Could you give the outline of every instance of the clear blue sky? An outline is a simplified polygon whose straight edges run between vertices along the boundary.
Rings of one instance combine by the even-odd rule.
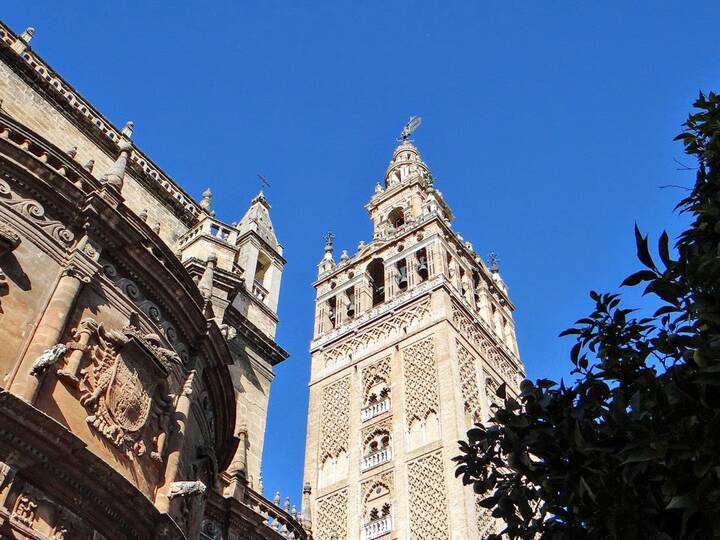
[[[230,222],[239,219],[258,189],[257,172],[269,177],[273,220],[289,261],[283,279],[278,340],[292,355],[279,369],[272,389],[264,468],[266,495],[278,489],[298,500],[301,488],[313,306],[312,283],[328,228],[337,233],[336,248],[353,251],[359,240],[370,240],[370,224],[363,207],[383,174],[401,128],[410,115],[424,116],[415,141],[457,217],[455,226],[482,254],[496,249],[514,304],[521,352],[530,378],[567,376],[569,343],[555,336],[589,309],[588,289],[612,290],[639,265],[634,261],[633,221],[656,236],[664,228],[677,233],[680,221],[670,211],[683,192],[658,186],[691,183],[692,174],[678,171],[674,158],[682,159],[682,146],[672,141],[699,89],[719,89],[717,38],[719,2],[637,2],[529,1],[251,2],[96,2],[5,0],[0,15],[16,31],[37,27],[32,46],[117,125],[135,120],[135,142],[195,197],[211,185],[218,217]]]

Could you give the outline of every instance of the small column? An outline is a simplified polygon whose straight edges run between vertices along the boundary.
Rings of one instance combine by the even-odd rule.
[[[179,427],[171,442],[166,463],[164,479],[162,487],[158,490],[155,501],[155,505],[160,512],[166,513],[169,511],[170,503],[168,496],[168,491],[171,485],[176,479],[178,471],[192,402],[193,384],[196,372],[193,370],[189,372],[177,402],[175,414]]]
[[[224,495],[232,497],[239,501],[243,501],[248,478],[247,469],[248,458],[247,454],[248,440],[248,430],[246,425],[242,424],[238,430],[238,437],[239,441],[238,446],[228,471],[231,476],[231,482],[225,490]]]
[[[366,273],[362,276],[362,280],[356,288],[356,317],[372,308],[372,289],[370,283],[370,276]]]
[[[395,297],[396,290],[395,277],[394,265],[389,264],[385,266],[384,272],[385,288],[385,301],[387,302],[391,300]]]
[[[37,358],[45,351],[58,344],[61,339],[83,284],[89,282],[90,278],[86,276],[74,265],[64,269],[32,338],[30,345],[21,361],[10,386],[10,391],[29,403],[34,403],[40,386],[41,376],[36,376],[31,374],[32,367]]]

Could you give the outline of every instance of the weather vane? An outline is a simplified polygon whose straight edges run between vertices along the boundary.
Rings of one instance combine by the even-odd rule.
[[[257,174],[258,178],[260,179],[261,185],[261,190],[265,190],[266,188],[270,186],[270,185],[266,177],[260,174]]]
[[[412,116],[403,129],[401,133],[400,139],[404,142],[408,141],[410,136],[420,125],[422,121],[422,118],[418,116]]]
[[[324,237],[324,238],[326,241],[326,245],[328,246],[332,246],[334,238],[335,238],[335,234],[330,231],[329,232],[328,231]]]

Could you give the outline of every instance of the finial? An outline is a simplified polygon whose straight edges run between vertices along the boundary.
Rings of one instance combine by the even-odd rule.
[[[119,143],[120,154],[108,173],[103,176],[102,180],[116,188],[120,191],[123,186],[125,172],[129,153],[132,148],[132,144],[128,140],[124,140]]]
[[[142,221],[147,221],[148,215],[148,209],[146,208],[144,209],[143,209],[139,215],[140,219],[144,220]]]
[[[134,122],[130,121],[128,121],[125,125],[121,131],[121,135],[129,139],[133,136],[132,135],[134,128]]]
[[[335,238],[335,234],[330,231],[329,230],[324,237],[326,242],[325,247],[325,251],[328,252],[332,252],[333,248],[333,241]]]
[[[383,189],[380,183],[378,182],[375,187],[375,193],[378,194],[383,192]]]
[[[94,167],[95,161],[94,159],[90,159],[84,166],[84,170],[85,168],[88,172],[92,172]]]
[[[20,39],[22,39],[28,45],[34,35],[35,31],[34,27],[29,27],[20,35]]]
[[[200,207],[207,211],[209,211],[211,207],[212,197],[212,190],[208,187],[202,194],[202,199],[200,203]]]
[[[77,146],[73,146],[72,148],[66,151],[66,154],[71,158],[75,158],[77,154],[78,147]]]
[[[279,491],[276,491],[273,501],[273,503],[275,506],[279,506],[281,498],[280,493]]]
[[[161,228],[161,224],[158,222],[156,222],[152,229],[154,233],[159,235]]]
[[[499,259],[495,251],[491,251],[489,255],[489,257],[491,265],[491,270],[494,274],[499,272],[499,267],[498,263]]]
[[[358,243],[357,250],[359,251],[365,248],[365,244],[366,245],[364,240],[362,240]]]
[[[401,133],[400,139],[403,143],[409,141],[410,136],[420,125],[422,121],[422,118],[418,116],[412,116],[403,129]]]
[[[288,512],[290,507],[290,497],[288,496],[286,496],[286,498],[284,502],[283,509],[286,512]]]
[[[342,262],[347,262],[345,261],[349,260],[349,256],[347,250],[342,250],[341,254],[340,259]]]

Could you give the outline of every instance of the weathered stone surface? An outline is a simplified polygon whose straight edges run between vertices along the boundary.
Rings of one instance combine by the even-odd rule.
[[[64,540],[84,538],[141,539],[197,538],[225,530],[229,538],[278,539],[285,530],[299,540],[308,536],[291,514],[260,495],[261,461],[268,399],[274,366],[288,356],[274,341],[283,257],[269,219],[269,205],[262,195],[254,200],[239,227],[213,218],[209,196],[199,205],[130,141],[134,127],[130,121],[119,131],[29,47],[31,32],[20,38],[0,22],[0,342],[0,537]],[[243,425],[243,449],[236,437]],[[234,469],[242,456],[242,475]]]

